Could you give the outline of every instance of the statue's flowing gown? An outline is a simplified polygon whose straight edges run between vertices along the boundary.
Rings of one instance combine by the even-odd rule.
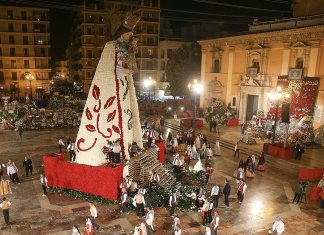
[[[126,159],[129,159],[128,147],[134,140],[141,147],[143,146],[139,116],[138,106],[136,97],[134,84],[132,76],[124,76],[122,72],[122,68],[116,48],[117,41],[111,41],[106,44],[103,51],[94,76],[89,92],[82,116],[81,122],[76,140],[76,163],[97,166],[106,162],[106,156],[102,151],[108,140],[113,141],[120,139],[120,143],[122,151],[121,156]]]

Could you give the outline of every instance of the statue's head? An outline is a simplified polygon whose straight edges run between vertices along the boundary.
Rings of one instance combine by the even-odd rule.
[[[133,15],[132,12],[127,12],[125,19],[121,25],[119,27],[115,33],[115,37],[116,39],[120,39],[122,41],[126,41],[126,42],[130,41],[132,34],[133,36],[133,31],[136,25],[140,19],[141,17],[137,15]]]

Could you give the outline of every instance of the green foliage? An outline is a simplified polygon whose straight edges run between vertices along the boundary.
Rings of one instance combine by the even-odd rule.
[[[99,203],[105,205],[113,205],[118,203],[115,201],[106,199],[100,196],[98,196],[74,190],[62,188],[52,188],[52,191],[57,192],[55,193],[63,194],[76,199],[84,199],[88,201]]]
[[[182,47],[176,50],[172,55],[168,61],[166,68],[166,74],[167,80],[170,84],[170,88],[172,96],[184,96],[188,95],[187,84],[193,79],[199,76],[200,72],[201,56],[201,49],[199,43],[193,43],[189,45],[182,45]]]

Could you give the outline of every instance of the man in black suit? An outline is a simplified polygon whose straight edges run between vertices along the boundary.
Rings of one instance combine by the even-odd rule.
[[[226,179],[225,184],[223,190],[224,199],[225,199],[224,203],[228,208],[229,206],[229,197],[231,189],[231,187],[229,183],[228,179]]]

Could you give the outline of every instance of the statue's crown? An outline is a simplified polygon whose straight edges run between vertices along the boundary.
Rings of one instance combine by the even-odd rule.
[[[123,23],[123,26],[128,29],[131,30],[133,30],[134,29],[136,25],[139,21],[141,17],[142,16],[135,15],[131,12],[127,12],[125,19]]]

